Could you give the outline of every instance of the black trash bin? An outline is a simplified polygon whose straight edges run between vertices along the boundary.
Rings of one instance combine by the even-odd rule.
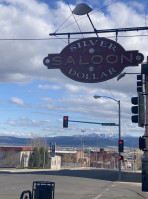
[[[55,183],[53,182],[40,181],[36,181],[34,182],[33,183],[32,193],[33,197],[31,198],[36,199],[54,199],[54,195]]]

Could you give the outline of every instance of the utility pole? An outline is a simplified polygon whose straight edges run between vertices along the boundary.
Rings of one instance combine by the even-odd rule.
[[[146,108],[146,113],[145,130],[145,135],[144,133],[145,140],[145,144],[144,155],[142,161],[142,191],[148,192],[148,137],[147,139],[148,135],[148,56],[147,58],[147,62],[143,64],[142,65],[142,74],[145,74],[145,86],[146,104],[145,102]]]
[[[83,133],[82,141],[82,145],[83,157],[84,155],[85,143],[84,133],[86,130],[85,129],[81,129],[82,134]]]
[[[148,123],[148,94],[147,96],[148,92],[148,71],[147,74],[145,74],[145,78],[146,82],[145,80],[145,86],[146,100],[146,123],[147,125]],[[148,127],[146,124],[145,128],[145,136],[148,136]],[[144,154],[144,158],[148,159],[148,151],[145,151]],[[146,139],[146,150],[148,150],[148,139]],[[148,67],[148,56],[147,58],[147,63],[146,63]],[[148,70],[148,68],[146,69]]]

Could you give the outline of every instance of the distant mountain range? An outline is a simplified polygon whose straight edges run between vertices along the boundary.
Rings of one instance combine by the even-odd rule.
[[[107,138],[94,136],[90,135],[90,136],[88,135],[84,137],[80,136],[66,136],[48,137],[46,139],[46,145],[49,146],[51,142],[55,142],[57,146],[64,147],[81,147],[83,142],[86,148],[87,147],[102,147],[117,146],[118,140],[118,138],[114,138],[108,137]],[[22,138],[7,136],[0,136],[0,145],[3,146],[29,146],[33,141],[33,139],[29,138]],[[121,139],[123,139],[125,144],[123,145],[126,147],[131,147],[138,148],[139,139],[138,137],[134,137],[126,136]],[[45,137],[41,137],[43,138],[38,138],[40,139],[43,144],[45,140]]]

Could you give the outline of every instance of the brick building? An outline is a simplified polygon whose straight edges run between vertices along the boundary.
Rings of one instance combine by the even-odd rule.
[[[110,153],[106,151],[102,148],[99,152],[97,151],[91,151],[90,156],[90,165],[91,167],[104,168],[117,168],[118,162],[118,158],[115,157],[115,153]]]
[[[84,157],[84,152],[80,150],[81,151],[56,151],[56,155],[62,156],[61,157],[61,163],[62,167],[75,167],[86,166],[86,162],[85,164],[86,161]]]

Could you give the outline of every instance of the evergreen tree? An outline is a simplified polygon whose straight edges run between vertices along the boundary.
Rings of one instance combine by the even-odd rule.
[[[41,146],[39,151],[40,153],[40,166],[43,166],[44,162],[44,152],[45,148],[42,146]]]
[[[41,157],[40,159],[40,153],[37,147],[35,147],[32,155],[33,155],[33,167],[39,167],[40,165],[40,161]]]
[[[34,147],[34,149],[31,155],[30,154],[29,163],[29,167],[43,167],[44,161],[44,154],[45,156],[45,165],[49,163],[49,154],[48,149],[44,150],[46,149],[42,146],[42,148],[41,146],[38,150],[38,147]]]
[[[45,154],[45,165],[49,163],[49,154],[48,149],[46,149]]]

